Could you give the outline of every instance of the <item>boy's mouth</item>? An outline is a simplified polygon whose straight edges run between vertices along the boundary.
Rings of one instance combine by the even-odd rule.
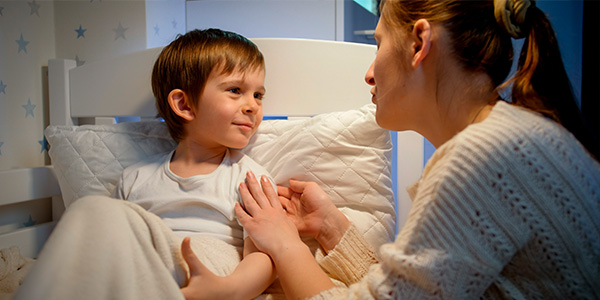
[[[253,129],[254,128],[254,124],[251,122],[241,122],[239,123],[233,123],[234,125],[239,127],[244,130],[249,130],[249,131]]]

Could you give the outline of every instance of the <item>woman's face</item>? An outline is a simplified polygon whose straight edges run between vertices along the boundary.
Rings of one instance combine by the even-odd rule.
[[[418,73],[411,67],[410,38],[408,33],[395,33],[403,36],[394,36],[394,31],[388,30],[386,22],[382,18],[375,29],[375,38],[377,42],[378,50],[376,57],[365,77],[366,82],[371,85],[372,102],[377,105],[376,118],[378,125],[384,128],[397,131],[413,129],[418,116],[423,108],[419,108],[418,81]]]

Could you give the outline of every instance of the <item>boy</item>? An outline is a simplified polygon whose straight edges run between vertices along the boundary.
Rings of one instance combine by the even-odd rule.
[[[256,249],[250,239],[243,240],[243,230],[235,218],[234,205],[239,198],[238,185],[243,182],[248,171],[258,174],[267,174],[266,170],[236,149],[245,147],[262,121],[262,98],[265,92],[264,83],[265,69],[263,56],[254,44],[240,35],[216,29],[190,31],[164,48],[153,67],[152,86],[159,115],[164,119],[170,133],[178,145],[171,153],[131,166],[124,171],[117,187],[115,196],[135,203],[158,216],[179,236],[212,236],[243,249],[243,258],[232,274],[225,277],[212,276],[201,283],[204,294],[213,289],[229,293],[223,299],[249,299],[259,295],[274,281],[275,273],[270,258]],[[191,290],[181,289],[185,296],[199,296],[189,294]],[[218,285],[223,285],[236,288],[223,288]]]

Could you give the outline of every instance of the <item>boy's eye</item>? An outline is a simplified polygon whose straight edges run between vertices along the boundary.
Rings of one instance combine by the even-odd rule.
[[[240,88],[232,88],[228,90],[229,92],[237,94],[241,93],[241,92]]]
[[[254,93],[254,98],[257,99],[262,100],[262,99],[264,95],[261,93]]]

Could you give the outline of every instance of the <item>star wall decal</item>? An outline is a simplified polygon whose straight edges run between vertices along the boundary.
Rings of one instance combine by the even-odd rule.
[[[28,2],[28,4],[30,7],[30,15],[33,15],[35,13],[39,18],[39,8],[42,6],[39,4],[37,4],[35,0],[31,1],[33,2]]]
[[[157,26],[159,25],[155,25],[154,29],[155,35],[159,35],[159,31],[161,29]]]
[[[39,140],[38,143],[41,145],[41,149],[40,153],[44,153],[42,152],[50,150],[49,149],[49,144],[45,137],[43,137],[43,140]]]
[[[117,28],[112,30],[115,31],[115,39],[113,40],[117,40],[120,36],[121,37],[125,40],[126,40],[124,33],[129,28],[126,28],[122,27],[121,23],[119,21],[119,24]]]
[[[7,86],[8,85],[4,84],[2,80],[0,80],[0,93],[6,94],[6,91],[5,90]]]
[[[27,46],[30,42],[29,41],[25,41],[23,37],[23,35],[21,32],[20,39],[16,41],[19,47],[18,48],[18,53],[21,53],[19,52],[24,51],[27,55]]]
[[[84,36],[85,31],[87,31],[87,29],[83,29],[81,24],[80,23],[79,29],[75,29],[75,32],[77,32],[77,39],[79,39],[81,37],[85,38],[85,34]]]
[[[37,222],[33,220],[31,215],[29,215],[29,217],[28,221],[23,223],[23,224],[25,227],[29,227],[35,225]]]
[[[36,106],[37,105],[31,104],[30,98],[29,97],[28,102],[26,105],[22,105],[22,106],[26,111],[25,117],[26,119],[28,115],[32,115],[30,116],[34,117],[34,110]]]
[[[0,142],[0,155],[2,155],[1,148],[4,143],[5,142]]]
[[[176,20],[173,20],[172,22],[173,28],[176,28],[177,26],[177,24]]]
[[[78,56],[77,54],[75,58],[76,64],[77,67],[81,66],[85,64],[85,61],[84,60],[80,60],[80,58]]]

